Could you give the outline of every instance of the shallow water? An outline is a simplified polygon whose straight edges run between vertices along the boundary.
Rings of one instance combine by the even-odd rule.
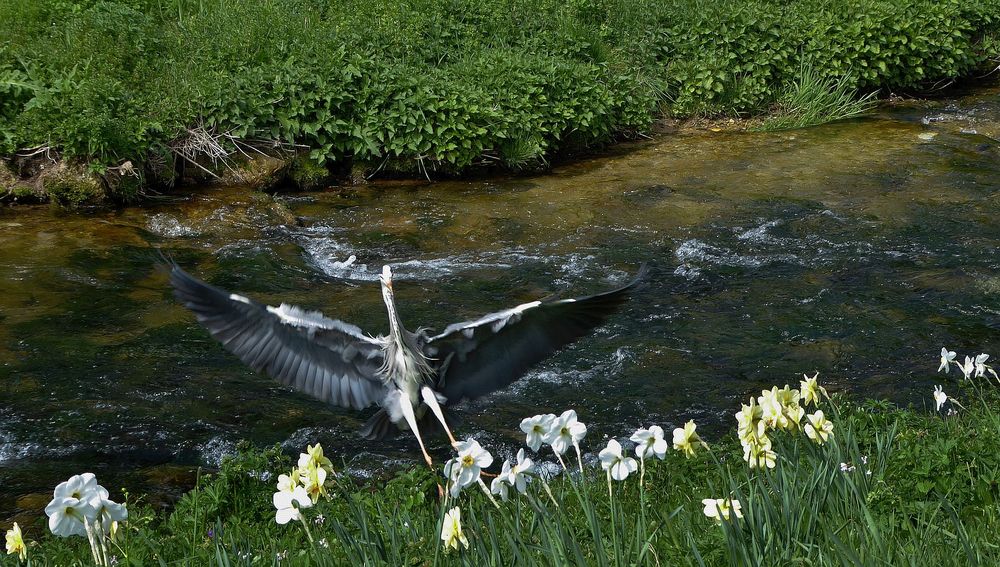
[[[87,216],[56,213],[48,208],[0,210],[0,517],[36,515],[56,482],[89,469],[106,485],[151,492],[163,503],[190,485],[195,466],[212,466],[242,438],[261,446],[280,442],[291,452],[317,440],[359,475],[418,458],[414,442],[363,443],[354,434],[367,415],[330,408],[251,372],[214,342],[172,298],[164,275],[154,269],[160,247],[191,272],[219,286],[266,301],[298,303],[379,333],[388,327],[375,278],[383,263],[395,266],[399,307],[408,325],[437,327],[553,293],[572,295],[598,291],[623,282],[645,261],[651,275],[624,310],[602,329],[540,365],[510,388],[462,407],[462,435],[473,435],[503,456],[522,440],[517,424],[523,416],[575,407],[590,429],[586,450],[597,451],[608,436],[627,436],[636,426],[657,423],[667,429],[692,418],[710,433],[730,428],[739,402],[767,385],[796,384],[802,373],[817,371],[828,388],[929,406],[932,384],[956,380],[934,374],[939,348],[1000,354],[1000,143],[1000,89],[963,98],[895,107],[868,119],[772,134],[716,133],[681,135],[615,148],[612,155],[562,166],[545,176],[355,188],[274,198],[233,189],[205,188],[180,201]]]

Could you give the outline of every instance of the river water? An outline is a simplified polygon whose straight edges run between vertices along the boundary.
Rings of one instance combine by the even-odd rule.
[[[56,482],[89,469],[108,487],[126,486],[164,502],[190,486],[196,466],[213,466],[243,438],[263,447],[280,442],[290,453],[319,440],[331,456],[362,476],[420,458],[414,441],[362,443],[355,431],[368,415],[327,407],[249,370],[212,340],[172,298],[164,274],[155,269],[159,247],[190,272],[227,289],[274,304],[284,301],[318,309],[378,334],[388,329],[376,277],[384,263],[394,266],[398,306],[408,327],[444,325],[554,293],[569,296],[599,291],[624,282],[645,261],[652,267],[648,279],[624,310],[597,332],[546,361],[508,389],[462,407],[461,436],[472,435],[503,457],[524,440],[516,426],[523,416],[574,408],[591,429],[584,450],[596,452],[609,436],[626,436],[639,425],[675,426],[693,418],[710,436],[731,428],[739,403],[766,386],[797,383],[803,372],[817,372],[829,389],[930,407],[932,385],[957,379],[934,374],[939,348],[1000,354],[1000,88],[946,100],[898,105],[865,119],[796,131],[764,134],[709,132],[675,135],[613,148],[608,155],[554,168],[548,175],[420,184],[387,184],[273,198],[236,189],[203,188],[187,196],[141,207],[83,215],[63,213],[44,207],[0,210],[0,518],[37,516]],[[438,439],[433,452],[443,458],[448,448]]]

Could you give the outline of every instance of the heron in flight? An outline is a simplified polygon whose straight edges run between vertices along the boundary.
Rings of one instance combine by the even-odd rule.
[[[359,410],[375,405],[381,408],[362,426],[361,435],[368,440],[382,439],[406,427],[414,433],[427,464],[432,463],[420,434],[420,427],[435,427],[435,417],[454,444],[445,409],[467,399],[475,399],[501,389],[523,376],[531,367],[603,323],[622,304],[647,271],[644,265],[632,282],[611,291],[573,299],[544,298],[465,322],[450,324],[438,335],[423,327],[413,333],[405,328],[395,305],[391,267],[384,266],[380,278],[382,297],[388,313],[389,335],[371,337],[356,326],[284,303],[275,308],[205,283],[172,263],[169,276],[176,297],[195,314],[198,321],[228,350],[250,367],[331,405]]]

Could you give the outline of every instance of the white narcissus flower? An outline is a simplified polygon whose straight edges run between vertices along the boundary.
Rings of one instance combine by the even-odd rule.
[[[507,501],[509,496],[509,488],[511,484],[509,478],[511,467],[509,460],[505,460],[502,467],[502,472],[492,480],[490,487],[490,492],[493,494],[499,495],[503,501]]]
[[[96,477],[93,473],[83,473],[72,477],[56,486],[53,499],[45,508],[46,513],[49,518],[48,525],[53,534],[63,537],[74,535],[86,537],[85,521],[92,522],[97,521],[99,511],[102,507],[102,501],[106,500],[109,495],[107,490],[97,484]]]
[[[308,461],[305,469],[299,469],[300,476],[298,481],[306,491],[313,503],[317,503],[321,495],[326,495],[325,483],[327,476],[327,469],[318,465],[316,461]]]
[[[96,518],[100,523],[104,534],[111,534],[113,526],[120,522],[125,521],[128,517],[128,512],[125,505],[116,503],[109,499],[109,492],[102,486],[98,485],[95,496],[91,501],[91,506],[95,508],[96,512]]]
[[[307,470],[311,464],[317,467],[325,469],[329,475],[333,472],[332,462],[328,458],[324,456],[322,445],[318,443],[313,446],[307,445],[307,453],[300,453],[297,465],[300,470]]]
[[[945,373],[949,373],[950,369],[950,364],[955,361],[956,355],[956,351],[950,351],[943,347],[941,351],[940,365],[937,371],[941,373],[942,369]]]
[[[53,534],[63,537],[74,535],[87,537],[86,522],[98,525],[103,533],[108,534],[117,523],[127,519],[128,513],[125,505],[111,501],[108,490],[97,483],[94,473],[84,473],[73,477],[55,487],[53,500],[46,506],[46,513],[49,517],[49,527]]]
[[[772,449],[772,443],[770,439],[765,436],[757,439],[753,442],[747,443],[743,443],[744,455],[744,460],[748,462],[749,468],[775,468],[777,454]]]
[[[526,491],[526,485],[535,470],[533,461],[525,456],[524,449],[519,449],[516,458],[516,462],[510,469],[507,480],[510,484],[516,488],[519,493],[524,494]]]
[[[276,509],[275,521],[279,524],[286,524],[290,521],[303,519],[299,510],[311,507],[312,503],[306,490],[303,486],[297,486],[291,491],[280,491],[273,494],[273,504]]]
[[[833,424],[827,420],[821,410],[817,410],[814,414],[807,416],[808,423],[804,427],[805,432],[808,437],[817,443],[821,445],[827,441],[829,437],[833,436]]]
[[[461,519],[461,513],[459,507],[454,507],[446,513],[442,527],[441,539],[446,549],[451,548],[458,550],[460,542],[465,548],[469,548],[469,543],[462,530]]]
[[[98,487],[96,476],[92,473],[85,473],[73,476],[69,479],[57,485],[54,491],[54,498],[69,497],[76,498],[80,500],[90,499],[96,494]]]
[[[292,471],[292,474],[288,475],[284,474],[279,475],[277,485],[277,490],[284,492],[292,492],[299,483],[300,471],[297,469]]]
[[[6,532],[6,553],[10,555],[17,554],[21,562],[26,560],[26,548],[21,530],[17,522],[14,522],[12,528]]]
[[[636,456],[641,459],[649,458],[654,456],[660,459],[664,459],[669,446],[664,437],[664,432],[661,427],[654,425],[647,429],[641,428],[636,431],[629,439],[636,444],[635,451]]]
[[[635,459],[623,455],[620,443],[616,439],[611,439],[606,448],[600,451],[599,458],[603,469],[609,472],[611,478],[620,481],[625,480],[629,475],[637,470],[638,465]]]
[[[70,496],[54,497],[45,508],[45,513],[49,517],[48,524],[50,531],[55,535],[62,537],[68,537],[74,535],[87,537],[85,521],[94,521],[96,517],[96,509],[91,505],[89,500],[83,500]]]
[[[543,440],[552,447],[553,451],[560,455],[564,454],[571,446],[578,446],[579,442],[586,436],[587,429],[585,424],[578,421],[575,410],[567,410],[555,419],[549,432]]]
[[[935,401],[936,407],[936,411],[940,411],[942,407],[947,401],[948,397],[943,391],[943,386],[936,384],[933,396]]]
[[[749,405],[743,403],[741,411],[735,414],[738,424],[738,436],[742,443],[750,443],[760,438],[765,437],[766,431],[766,426],[761,419],[762,412],[755,399],[751,395]]]
[[[963,372],[964,378],[969,379],[971,378],[975,370],[974,359],[968,356],[966,356],[964,360],[964,364],[959,365],[959,369]]]
[[[458,477],[462,469],[456,456],[446,462],[444,466],[444,475],[448,480],[449,492],[452,497],[456,497],[464,487],[458,485]]]
[[[784,411],[787,421],[788,429],[798,429],[805,414],[805,409],[796,402],[794,405],[785,406]]]
[[[523,419],[520,424],[520,428],[526,435],[526,443],[533,451],[537,452],[540,448],[545,438],[549,433],[556,418],[555,414],[545,414],[543,415],[536,415],[532,417]]]
[[[739,500],[731,499],[703,499],[704,509],[703,513],[707,517],[713,519],[720,524],[724,520],[729,520],[731,515],[735,515],[738,519],[743,517],[741,504]]]
[[[758,399],[758,403],[761,409],[762,415],[762,419],[766,426],[773,429],[784,429],[788,427],[788,422],[787,418],[784,414],[783,408],[776,385],[770,390],[763,390],[761,395]]]
[[[493,456],[476,441],[471,438],[465,441],[456,443],[455,447],[458,452],[458,456],[447,463],[445,469],[445,473],[451,480],[451,496],[456,498],[462,489],[478,481],[482,469],[490,466],[493,461]]]
[[[990,355],[984,353],[976,356],[974,361],[975,373],[975,377],[983,377],[986,371],[986,367],[985,363],[989,358]]]
[[[695,453],[694,444],[706,445],[704,443],[696,433],[696,425],[692,419],[685,423],[684,428],[675,428],[673,431],[673,448],[685,454],[685,457],[692,457]]]
[[[827,391],[822,386],[818,385],[818,371],[811,378],[803,374],[804,381],[800,381],[800,390],[802,405],[807,406],[811,403],[818,406],[821,393],[824,397],[828,397]]]

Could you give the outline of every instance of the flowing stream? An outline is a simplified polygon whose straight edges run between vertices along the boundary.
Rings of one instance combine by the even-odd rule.
[[[584,450],[594,455],[610,436],[625,437],[638,426],[660,423],[666,430],[693,418],[709,438],[733,427],[739,403],[766,386],[798,383],[803,372],[816,372],[829,389],[932,408],[933,383],[958,392],[956,373],[935,375],[939,349],[1000,354],[1000,88],[945,100],[898,105],[869,118],[785,133],[685,133],[613,148],[608,155],[557,167],[547,175],[419,184],[396,183],[275,197],[209,186],[170,202],[88,215],[61,213],[47,207],[0,209],[0,518],[37,517],[56,483],[75,473],[93,470],[104,485],[151,493],[153,503],[165,503],[190,486],[197,466],[213,467],[244,438],[261,447],[281,443],[290,453],[318,441],[356,475],[376,474],[395,465],[420,462],[416,445],[408,435],[391,442],[363,443],[355,432],[368,415],[328,407],[251,371],[217,344],[172,297],[164,274],[154,268],[161,248],[192,273],[214,284],[272,304],[293,302],[381,334],[388,326],[376,279],[383,263],[395,266],[397,302],[408,327],[437,327],[554,293],[570,296],[600,291],[625,281],[646,261],[651,275],[624,310],[598,331],[543,363],[506,390],[461,407],[461,436],[474,435],[501,460],[524,441],[517,424],[525,416],[574,408],[590,428]],[[433,452],[446,459],[447,446],[435,439]]]

